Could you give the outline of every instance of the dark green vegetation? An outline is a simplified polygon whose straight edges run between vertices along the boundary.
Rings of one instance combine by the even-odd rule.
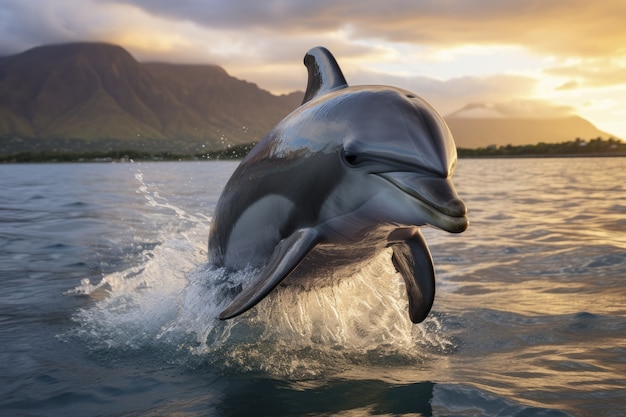
[[[247,155],[255,143],[247,144],[231,146],[224,149],[210,151],[202,153],[185,154],[173,152],[145,152],[133,150],[94,151],[88,152],[63,152],[53,151],[21,152],[9,155],[0,155],[0,163],[46,162],[107,162],[154,161],[171,161],[194,160],[221,160],[240,159]]]
[[[510,145],[498,147],[494,146],[472,149],[458,148],[458,153],[460,157],[528,157],[589,156],[626,156],[626,143],[620,140],[612,139],[604,140],[600,138],[593,139],[588,141],[577,138],[577,140],[558,143],[546,143],[542,142],[534,145],[522,145],[516,146]]]

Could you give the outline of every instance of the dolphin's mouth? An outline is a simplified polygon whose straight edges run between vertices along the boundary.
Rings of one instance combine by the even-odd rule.
[[[387,172],[374,174],[391,183],[405,193],[416,199],[426,208],[433,212],[433,217],[429,223],[433,226],[440,228],[453,233],[459,233],[464,231],[468,226],[467,210],[465,204],[458,196],[450,178],[439,178],[427,175],[419,174],[412,172]]]

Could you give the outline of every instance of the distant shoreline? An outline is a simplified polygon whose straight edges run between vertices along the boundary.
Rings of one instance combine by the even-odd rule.
[[[5,164],[36,164],[59,163],[122,163],[145,162],[179,162],[202,161],[210,162],[221,161],[235,161],[243,159],[245,155],[238,157],[200,157],[192,155],[177,155],[164,157],[158,156],[142,158],[128,158],[124,157],[120,158],[103,157],[99,158],[69,158],[65,157],[45,159],[39,158],[29,160],[21,158],[17,159],[4,157],[0,157],[0,165]],[[612,154],[598,153],[592,154],[551,154],[541,155],[537,154],[529,155],[476,155],[468,156],[460,155],[458,159],[541,159],[586,158],[626,158],[626,153],[618,153]]]
[[[626,142],[616,139],[610,138],[606,140],[599,137],[591,140],[585,140],[578,138],[572,141],[557,143],[546,143],[542,142],[532,145],[519,145],[515,146],[511,145],[501,146],[492,145],[487,147],[471,149],[463,148],[457,148],[459,157],[464,158],[541,158],[588,157],[613,157],[626,156]]]
[[[626,153],[591,153],[589,154],[547,154],[543,155],[539,154],[517,155],[487,155],[459,156],[459,159],[528,159],[567,158],[613,158],[626,157]]]
[[[82,152],[58,151],[33,151],[21,152],[5,155],[0,154],[0,163],[62,163],[109,162],[129,162],[136,161],[149,162],[168,161],[219,160],[227,160],[242,159],[252,148],[255,144],[245,144],[227,147],[223,149],[210,151],[199,153],[182,154],[166,151],[154,151],[154,152],[130,150],[94,151]]]
[[[110,162],[155,161],[197,161],[238,160],[244,158],[250,151],[256,143],[248,143],[200,153],[176,153],[168,151],[147,151],[125,150],[91,151],[30,151],[8,154],[0,154],[0,163],[53,163]],[[457,148],[459,158],[463,159],[524,158],[571,158],[626,157],[626,143],[619,140],[597,138],[588,141],[580,139],[559,143],[540,143],[532,145],[511,146],[493,146],[473,149]]]

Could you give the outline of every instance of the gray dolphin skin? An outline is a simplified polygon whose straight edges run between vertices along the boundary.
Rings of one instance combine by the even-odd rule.
[[[322,46],[309,50],[304,59],[308,72],[308,85],[302,105],[277,124],[251,151],[229,179],[217,204],[209,236],[209,261],[217,266],[235,270],[251,267],[259,272],[220,314],[220,319],[232,318],[252,308],[284,280],[284,284],[323,285],[329,270],[345,269],[354,272],[363,263],[388,247],[392,248],[391,262],[404,279],[409,303],[409,317],[415,324],[424,321],[431,309],[435,295],[435,272],[430,252],[418,226],[428,225],[454,233],[463,232],[468,226],[466,207],[457,194],[451,179],[457,160],[456,149],[451,133],[441,116],[424,100],[409,91],[387,86],[349,86],[332,54]]]

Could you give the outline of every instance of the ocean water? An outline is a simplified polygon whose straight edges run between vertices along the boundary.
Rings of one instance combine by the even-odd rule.
[[[282,287],[244,316],[224,323],[214,319],[224,302],[224,285],[249,280],[251,271],[230,274],[206,264],[206,240],[216,200],[237,162],[0,165],[0,416],[305,416],[309,415],[478,416],[622,416],[626,407],[626,158],[530,159],[460,160],[454,181],[469,210],[470,228],[459,236],[432,229],[424,229],[438,272],[437,295],[431,317],[417,326],[408,321],[402,278],[396,274],[386,253],[352,276],[337,276],[336,285],[301,291]]]

